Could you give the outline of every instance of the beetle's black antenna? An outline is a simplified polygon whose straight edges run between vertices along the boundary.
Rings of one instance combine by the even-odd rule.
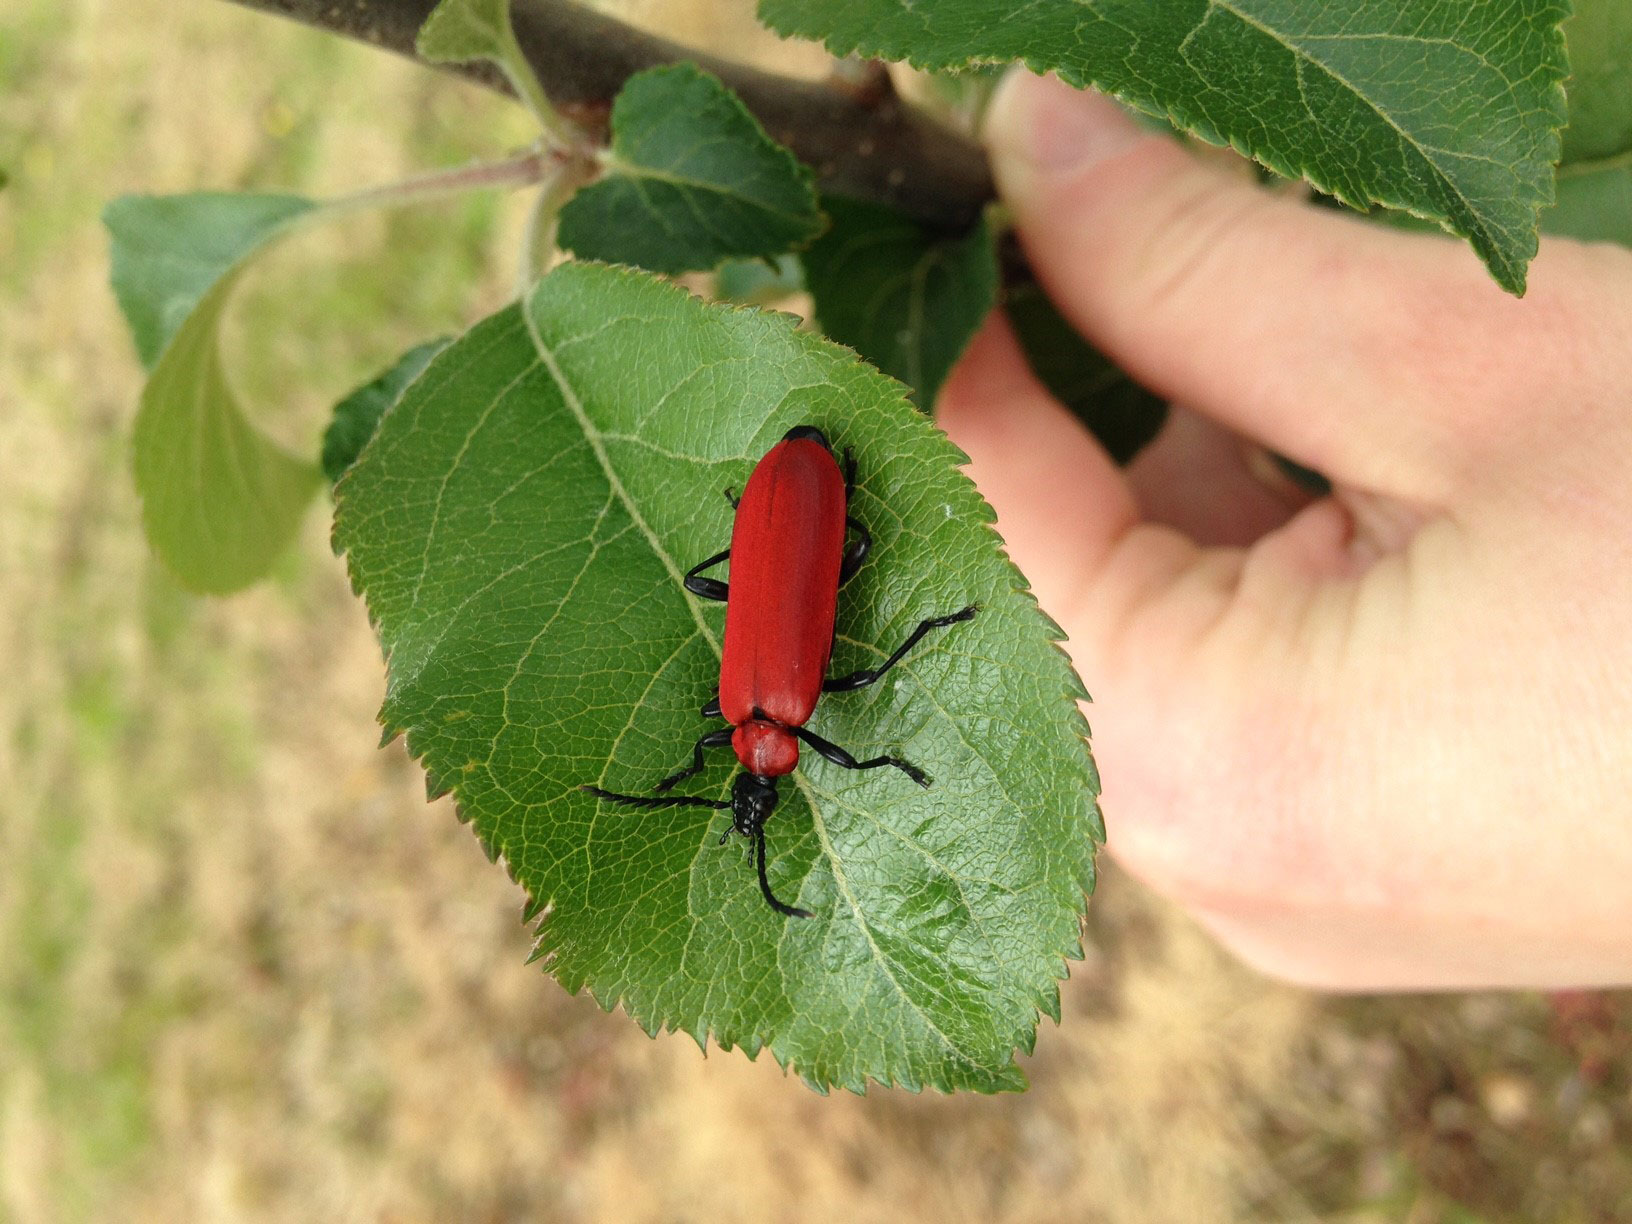
[[[788,917],[813,918],[812,912],[780,902],[772,893],[768,879],[766,861],[766,839],[762,826],[755,829],[755,843],[758,877],[764,897],[774,910]]]
[[[636,796],[614,793],[592,785],[582,785],[578,789],[604,799],[628,806],[645,808],[702,807],[718,810],[729,810],[732,806],[731,802],[688,796]]]

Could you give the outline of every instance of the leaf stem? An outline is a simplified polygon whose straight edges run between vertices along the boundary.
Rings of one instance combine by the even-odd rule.
[[[517,281],[517,297],[524,300],[540,275],[541,266],[554,246],[559,210],[592,172],[592,164],[581,158],[560,157],[543,177],[539,191],[530,210],[523,239]]]
[[[576,125],[569,122],[558,113],[517,41],[513,27],[507,23],[504,33],[506,52],[499,64],[513,91],[532,112],[542,128],[548,143],[557,148],[568,148],[582,140],[581,135],[575,132]]]
[[[433,171],[336,197],[327,202],[326,208],[349,210],[364,208],[397,206],[480,189],[519,188],[545,180],[557,160],[544,150],[536,147],[518,155],[498,161],[480,162],[445,170]]]

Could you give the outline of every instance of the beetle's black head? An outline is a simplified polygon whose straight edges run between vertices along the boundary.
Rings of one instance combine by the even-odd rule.
[[[781,902],[773,893],[767,874],[767,858],[764,825],[775,807],[778,797],[774,778],[749,772],[738,774],[734,784],[731,805],[733,824],[721,838],[722,846],[733,830],[753,842],[758,877],[762,895],[773,910],[788,917],[811,918],[813,912]]]
[[[784,436],[784,441],[805,439],[815,441],[831,452],[832,448],[827,438],[819,428],[811,425],[800,425],[789,430]]]
[[[735,780],[732,796],[733,830],[750,840],[760,833],[779,800],[774,779],[743,771]]]

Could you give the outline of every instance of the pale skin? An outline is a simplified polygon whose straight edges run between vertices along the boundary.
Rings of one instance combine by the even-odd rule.
[[[1032,266],[1064,315],[1144,383],[1182,407],[1162,437],[1123,473],[1031,376],[1002,317],[989,321],[940,397],[938,421],[971,457],[969,471],[998,513],[1000,530],[1043,605],[1069,633],[1068,649],[1096,700],[1088,707],[1114,859],[1186,909],[1247,963],[1295,983],[1346,990],[1632,985],[1632,251],[1544,238],[1522,300],[1498,290],[1465,243],[1383,229],[1264,189],[1133,125],[1107,100],[1021,73],[1005,81],[986,125],[996,173]],[[1327,474],[1335,495],[1315,501],[1264,475],[1263,447]]]

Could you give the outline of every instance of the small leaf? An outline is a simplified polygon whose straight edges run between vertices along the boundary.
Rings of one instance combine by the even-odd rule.
[[[441,337],[421,344],[405,352],[393,366],[368,383],[354,390],[336,405],[331,423],[324,436],[321,457],[322,471],[331,482],[336,481],[353,462],[374,433],[380,419],[400,396],[402,392],[424,369],[433,357],[451,342],[451,337]]]
[[[1521,0],[1500,4],[1365,0],[1312,4],[1289,0],[941,0],[846,0],[818,5],[805,0],[760,0],[761,17],[782,34],[821,38],[835,54],[904,59],[922,68],[958,67],[977,61],[1023,60],[1035,71],[1053,70],[1075,85],[1096,85],[1213,143],[1233,145],[1282,175],[1303,178],[1354,207],[1382,204],[1432,218],[1470,241],[1503,287],[1522,293],[1528,261],[1536,250],[1537,213],[1551,198],[1551,167],[1558,154],[1566,61],[1559,26],[1569,9],[1565,0]]]
[[[752,259],[730,260],[721,265],[715,273],[715,299],[740,304],[767,305],[779,301],[804,289],[803,269],[798,258],[791,254],[784,254],[773,259]]]
[[[1541,215],[1544,232],[1586,240],[1612,241],[1632,248],[1632,156],[1623,155],[1596,162],[1577,162],[1560,169],[1557,186],[1557,204]]]
[[[828,336],[853,348],[877,367],[907,384],[921,408],[931,409],[939,388],[993,305],[997,287],[996,257],[990,232],[983,220],[963,236],[939,234],[885,207],[831,196],[822,201],[833,226],[801,256],[817,319]]]
[[[435,358],[381,422],[377,435],[337,487],[336,537],[380,634],[389,667],[382,721],[424,762],[433,794],[451,790],[478,837],[526,889],[528,914],[544,913],[537,953],[569,990],[587,986],[606,1009],[621,1004],[639,1025],[772,1054],[817,1088],[885,1083],[989,1091],[1023,1086],[1013,1052],[1032,1047],[1039,1009],[1055,1015],[1063,958],[1078,955],[1078,925],[1100,829],[1075,677],[991,527],[991,513],[956,466],[961,456],[901,395],[899,386],[780,314],[706,304],[678,287],[627,269],[569,262],[543,277],[526,303],[492,316]],[[860,478],[852,508],[875,535],[870,560],[842,593],[834,668],[881,660],[921,618],[979,602],[980,614],[921,643],[890,682],[822,701],[811,727],[855,752],[901,752],[934,775],[933,789],[808,759],[786,782],[769,833],[773,888],[818,917],[787,920],[766,907],[740,840],[719,848],[719,814],[614,808],[577,789],[586,782],[637,792],[683,763],[706,723],[697,712],[717,689],[723,609],[685,594],[681,574],[729,535],[732,514],[724,496],[791,425],[814,422],[855,453]],[[736,764],[718,753],[690,794],[724,795]]]
[[[1138,384],[1103,354],[1093,347],[1063,318],[1034,280],[1008,288],[1003,307],[1033,370],[1049,391],[1093,432],[1116,463],[1125,464],[1159,432],[1167,417],[1167,403]]]
[[[152,546],[185,585],[202,592],[225,594],[263,576],[292,537],[321,479],[317,467],[294,457],[249,424],[225,379],[219,347],[219,321],[238,276],[250,258],[314,207],[309,201],[287,196],[237,196],[208,193],[170,197],[122,197],[103,214],[113,240],[113,285],[149,374],[135,423],[134,466],[146,533]]]
[[[1597,160],[1632,151],[1632,5],[1623,0],[1574,0],[1574,13],[1564,26],[1571,71],[1567,84],[1569,121],[1563,137],[1563,164]]]
[[[142,364],[151,372],[164,348],[207,292],[245,257],[270,242],[316,206],[312,200],[289,195],[202,192],[170,196],[123,196],[111,202],[102,217],[112,237],[111,276],[114,292],[131,329]]]
[[[1542,213],[1542,231],[1587,240],[1606,240],[1632,247],[1632,6],[1621,0],[1576,0],[1574,13],[1564,28],[1570,51],[1571,75],[1568,81],[1569,123],[1563,139],[1564,158],[1558,172],[1556,205]]]
[[[824,226],[810,171],[770,137],[736,97],[713,76],[687,63],[650,69],[630,77],[618,95],[611,114],[612,143],[607,176],[579,191],[562,209],[558,234],[559,245],[583,258],[628,263],[666,274],[712,269],[727,258],[772,257],[810,242]]]
[[[516,94],[534,113],[546,130],[558,131],[559,122],[545,92],[515,38],[510,17],[510,0],[441,0],[419,29],[414,49],[421,58],[432,63],[456,63],[488,59],[503,72]]]
[[[416,40],[416,52],[429,62],[463,62],[480,59],[502,61],[513,41],[509,13],[509,0],[441,0],[419,30]]]

